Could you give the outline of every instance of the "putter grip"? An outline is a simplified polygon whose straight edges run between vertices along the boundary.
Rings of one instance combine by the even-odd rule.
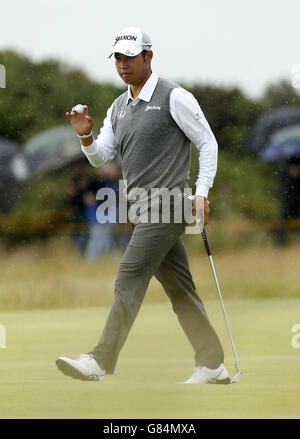
[[[211,256],[211,252],[207,237],[205,229],[203,227],[203,231],[201,232],[204,243],[208,256]]]

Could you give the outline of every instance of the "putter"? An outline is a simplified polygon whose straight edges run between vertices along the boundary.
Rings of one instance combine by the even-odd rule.
[[[238,382],[240,379],[242,374],[238,367],[239,363],[234,343],[231,331],[226,312],[222,297],[222,296],[218,280],[214,265],[212,256],[205,229],[203,226],[202,228],[200,224],[199,224],[203,240],[213,273],[218,292],[223,312],[228,332],[232,347],[235,360],[235,367],[237,372],[236,374],[231,381],[232,384]]]
[[[209,244],[204,225],[204,216],[200,220],[196,220],[199,226],[206,250],[210,263],[214,277],[218,292],[227,328],[232,347],[233,352],[235,360],[235,367],[237,372],[231,381],[231,385],[239,381],[243,373],[239,369],[239,363],[234,343],[230,327],[225,308],[217,276]],[[181,195],[193,201],[196,197],[193,195],[187,196],[185,193]],[[209,205],[209,201],[208,202]]]

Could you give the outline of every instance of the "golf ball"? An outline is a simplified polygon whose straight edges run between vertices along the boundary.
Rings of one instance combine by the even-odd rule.
[[[84,109],[83,105],[79,104],[77,105],[76,105],[75,109],[76,113],[83,113]]]

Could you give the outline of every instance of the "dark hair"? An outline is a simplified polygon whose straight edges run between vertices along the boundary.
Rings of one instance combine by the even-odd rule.
[[[148,51],[149,50],[144,50],[141,52],[145,62],[146,59],[145,58],[146,54]]]

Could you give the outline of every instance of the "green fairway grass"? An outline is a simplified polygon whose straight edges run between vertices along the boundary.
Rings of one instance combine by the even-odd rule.
[[[206,385],[180,385],[175,382],[185,380],[191,375],[193,366],[193,353],[168,303],[152,304],[147,302],[143,305],[125,346],[121,353],[115,374],[107,376],[104,383],[78,381],[64,375],[55,366],[56,357],[63,355],[75,358],[81,353],[85,353],[95,345],[105,322],[109,307],[74,309],[0,311],[0,323],[6,327],[6,349],[0,349],[0,418],[150,418],[300,418],[300,349],[294,349],[291,344],[292,337],[291,328],[296,323],[300,323],[300,298],[260,300],[254,299],[228,299],[225,303],[232,329],[243,375],[239,383],[228,386]],[[225,351],[225,363],[231,375],[235,373],[233,356],[226,330],[220,303],[216,300],[206,300],[206,309],[223,343]]]

